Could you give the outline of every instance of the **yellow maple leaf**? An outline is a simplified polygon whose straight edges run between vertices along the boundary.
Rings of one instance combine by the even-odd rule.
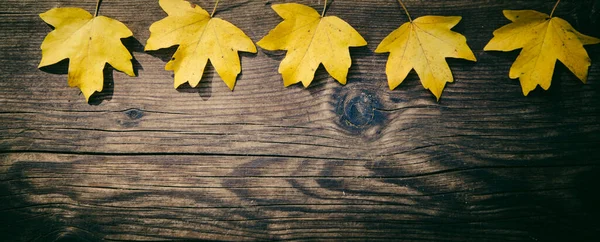
[[[516,11],[504,10],[504,16],[513,22],[494,31],[492,40],[484,47],[484,51],[511,51],[522,48],[521,52],[511,67],[509,75],[511,79],[519,78],[524,96],[526,96],[539,85],[545,90],[549,89],[556,62],[558,59],[585,84],[588,71],[591,61],[583,45],[595,44],[600,43],[600,39],[584,35],[577,31],[565,20],[532,10],[520,10]]]
[[[79,87],[87,101],[93,93],[102,91],[104,79],[103,70],[107,62],[116,69],[131,76],[135,76],[131,60],[132,56],[126,47],[122,44],[121,39],[131,37],[132,33],[124,24],[116,20],[102,16],[95,17],[85,10],[78,8],[55,8],[39,15],[43,20],[55,29],[47,35],[41,46],[42,52],[42,58],[39,67],[55,64],[65,59],[69,58],[68,82],[71,87]]]
[[[209,59],[216,71],[231,90],[233,90],[238,75],[241,71],[240,59],[237,51],[256,53],[256,48],[252,40],[241,30],[234,25],[219,18],[214,18],[204,9],[187,1],[181,0],[160,0],[159,4],[168,16],[150,26],[151,35],[144,50],[156,50],[177,45],[179,46],[171,61],[167,63],[165,69],[175,71],[174,86],[175,88],[188,81],[191,87],[196,87],[200,81],[207,63]]]
[[[351,26],[340,18],[333,16],[324,17],[314,9],[305,5],[293,3],[276,4],[271,7],[284,20],[257,43],[262,48],[268,50],[287,50],[286,56],[280,64],[279,71],[283,78],[285,87],[299,82],[303,83],[304,87],[308,87],[314,78],[315,72],[321,63],[331,76],[342,84],[346,84],[348,71],[352,64],[349,48],[368,45],[361,35]]]
[[[418,75],[424,88],[430,90],[436,97],[438,101],[447,82],[453,82],[453,78],[451,70],[446,62],[445,58],[460,58],[472,61],[476,61],[475,56],[467,44],[465,36],[450,30],[461,21],[461,16],[423,16],[402,25],[397,29],[388,35],[379,45],[375,51],[377,53],[384,53],[391,52],[388,60],[386,70],[390,90],[394,89],[401,84],[411,70],[414,69]]]

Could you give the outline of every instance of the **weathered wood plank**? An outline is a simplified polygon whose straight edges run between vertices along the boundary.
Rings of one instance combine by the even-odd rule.
[[[593,61],[587,85],[583,85],[559,63],[550,91],[535,90],[529,97],[522,97],[518,81],[508,79],[508,71],[517,53],[491,53],[481,51],[495,29],[509,22],[502,16],[501,9],[533,9],[548,13],[554,4],[553,0],[525,1],[405,1],[414,17],[430,14],[464,16],[456,30],[465,35],[479,62],[449,60],[456,82],[448,85],[439,103],[420,84],[414,73],[397,89],[389,92],[384,70],[387,56],[372,53],[380,41],[407,19],[394,0],[334,1],[327,13],[344,18],[364,36],[370,46],[352,49],[353,62],[347,86],[340,86],[321,69],[309,89],[294,86],[285,89],[276,68],[285,53],[261,51],[242,55],[243,73],[232,93],[210,67],[198,88],[172,89],[172,73],[162,70],[174,49],[143,53],[143,44],[149,36],[148,25],[166,16],[155,1],[104,1],[101,14],[121,20],[133,30],[135,37],[124,41],[134,55],[138,77],[133,78],[107,68],[107,89],[87,105],[78,90],[66,87],[66,72],[66,63],[42,70],[36,69],[40,58],[39,46],[50,29],[37,15],[53,7],[76,6],[92,11],[95,1],[5,0],[0,2],[0,133],[0,235],[9,241],[202,239],[209,240],[367,240],[463,241],[594,240],[600,231],[598,201],[593,194],[598,183],[600,132],[600,46],[586,47]],[[280,21],[269,5],[288,1],[222,1],[217,15],[237,25],[256,42]],[[556,12],[585,34],[600,36],[600,1],[563,1]],[[323,0],[297,1],[320,9]],[[199,0],[194,2],[209,9],[214,1]]]
[[[36,230],[41,224],[29,224],[31,220],[12,220],[16,218],[38,216],[33,220],[52,222],[53,227],[44,227],[51,232],[69,232],[63,230],[71,228],[89,232],[94,239],[117,239],[126,234],[129,239],[157,238],[252,239],[339,238],[348,236],[358,238],[400,238],[434,240],[455,239],[523,240],[531,236],[540,239],[550,239],[543,227],[564,225],[561,216],[586,217],[583,205],[577,203],[592,196],[586,195],[584,182],[597,172],[598,164],[575,163],[557,166],[549,165],[531,166],[527,164],[508,167],[459,167],[415,175],[396,172],[392,175],[384,170],[409,170],[408,166],[339,162],[335,165],[319,159],[287,158],[246,158],[221,156],[141,156],[98,156],[31,153],[4,155],[3,159],[12,161],[3,173],[1,185],[8,191],[18,191],[22,194],[7,194],[0,198],[7,225]],[[582,229],[598,232],[598,228],[573,220],[572,223]],[[141,235],[129,230],[150,230]],[[530,226],[540,226],[540,232]],[[36,235],[40,231],[29,231]]]

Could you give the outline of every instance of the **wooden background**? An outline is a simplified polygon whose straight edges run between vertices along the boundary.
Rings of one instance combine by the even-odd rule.
[[[93,12],[95,1],[55,0],[1,0],[0,11],[0,241],[149,241],[181,239],[227,240],[333,240],[480,241],[595,241],[600,233],[598,188],[600,175],[600,45],[586,47],[593,62],[586,86],[559,63],[549,92],[538,89],[524,98],[518,81],[508,79],[509,67],[519,53],[482,52],[494,30],[508,23],[502,14],[502,9],[532,9],[549,13],[555,0],[503,1],[499,0],[447,1],[405,0],[413,17],[428,15],[463,15],[463,21],[454,29],[465,35],[479,62],[449,60],[456,82],[447,86],[439,103],[420,83],[414,72],[396,91],[388,90],[384,68],[388,56],[372,53],[381,39],[408,19],[395,0],[335,0],[327,14],[340,16],[357,29],[369,43],[368,47],[352,48],[353,64],[346,87],[336,83],[321,67],[308,90],[298,85],[284,88],[277,68],[285,53],[260,51],[256,54],[242,54],[243,72],[233,93],[209,67],[199,88],[172,89],[172,74],[163,68],[175,48],[144,54],[143,45],[149,36],[148,26],[166,15],[155,0],[104,1],[100,13],[124,22],[136,36],[123,42],[134,53],[137,78],[106,68],[106,89],[88,104],[77,89],[67,87],[67,61],[39,71],[40,43],[51,29],[37,15],[54,7],[78,6]],[[217,15],[237,25],[256,42],[281,21],[269,5],[293,1],[233,0],[221,2]],[[600,36],[600,1],[563,1],[556,12],[584,34]],[[320,10],[324,0],[295,0]],[[193,0],[206,9],[212,9],[213,0]]]

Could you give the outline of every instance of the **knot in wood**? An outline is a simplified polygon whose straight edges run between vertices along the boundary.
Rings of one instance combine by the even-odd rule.
[[[357,90],[351,90],[346,93],[337,106],[337,113],[340,117],[339,124],[346,129],[353,131],[359,131],[367,129],[373,125],[377,115],[376,112],[377,100],[370,94]]]
[[[138,109],[131,109],[126,111],[125,110],[125,115],[132,120],[136,120],[141,119],[144,115],[143,111]]]
[[[133,108],[135,109],[130,109],[123,112],[126,117],[121,119],[117,120],[117,123],[121,126],[126,128],[130,128],[138,126],[141,120],[144,116],[144,111],[142,110],[137,109]]]

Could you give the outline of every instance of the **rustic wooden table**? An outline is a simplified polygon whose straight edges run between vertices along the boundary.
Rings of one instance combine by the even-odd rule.
[[[331,240],[498,241],[592,241],[600,233],[598,188],[600,173],[600,45],[586,47],[593,62],[586,86],[559,63],[549,92],[537,90],[524,98],[518,81],[508,79],[508,70],[518,54],[481,51],[496,29],[508,23],[502,14],[502,9],[532,9],[549,13],[555,0],[406,1],[413,16],[434,15],[463,15],[463,21],[454,29],[465,35],[479,62],[449,60],[456,82],[448,85],[439,103],[421,85],[414,72],[396,91],[388,90],[384,68],[388,55],[373,54],[375,47],[387,34],[408,20],[395,0],[336,0],[327,13],[343,18],[362,34],[370,46],[351,50],[354,61],[346,87],[337,83],[321,68],[308,90],[298,85],[284,88],[277,68],[285,52],[242,54],[243,72],[233,93],[209,67],[199,88],[172,89],[172,73],[163,70],[174,49],[144,54],[143,45],[149,36],[149,25],[165,16],[156,0],[104,1],[100,13],[124,22],[136,36],[124,41],[135,57],[136,78],[107,68],[106,90],[87,103],[79,90],[67,87],[66,62],[39,71],[37,66],[41,57],[40,44],[50,29],[37,15],[54,7],[77,6],[93,12],[95,1],[55,0],[1,0],[0,11],[0,241],[132,241],[186,239],[225,240]],[[237,25],[256,42],[281,21],[269,5],[291,1],[233,0],[221,2],[217,15]],[[565,18],[584,34],[600,37],[600,1],[564,1],[555,15]],[[319,9],[324,0],[296,0]],[[212,8],[214,0],[194,0],[206,9]]]

